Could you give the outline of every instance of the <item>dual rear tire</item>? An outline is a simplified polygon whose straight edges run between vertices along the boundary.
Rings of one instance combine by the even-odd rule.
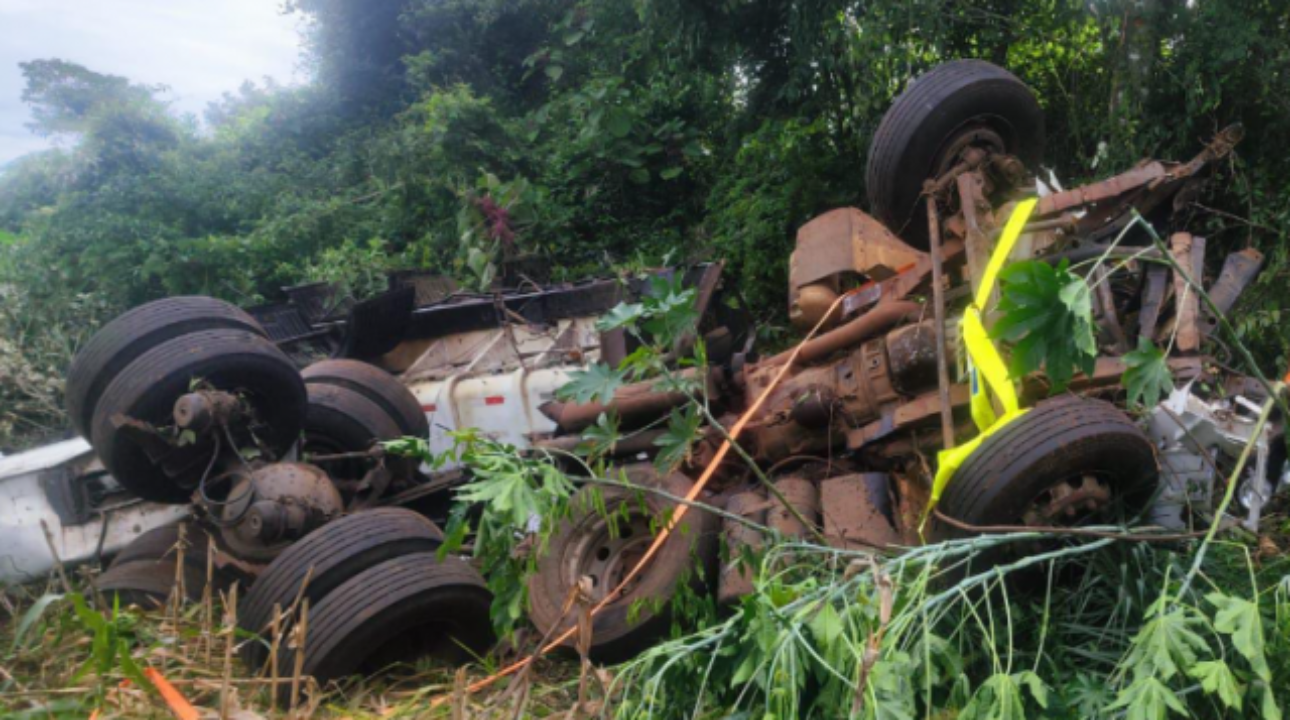
[[[356,513],[323,526],[287,549],[266,568],[248,594],[238,616],[243,628],[263,639],[244,645],[243,658],[253,668],[261,668],[270,658],[275,611],[280,613],[278,631],[284,640],[299,619],[304,599],[309,603],[303,671],[321,683],[423,657],[459,664],[487,652],[495,641],[489,611],[492,596],[482,578],[466,561],[453,557],[436,557],[443,533],[424,517],[406,509],[384,508]],[[293,667],[295,651],[279,642],[279,667]]]
[[[163,468],[122,424],[127,418],[161,430],[172,426],[175,400],[197,388],[233,393],[251,409],[251,422],[228,427],[228,439],[240,449],[251,447],[266,451],[270,461],[284,457],[303,436],[306,454],[350,453],[368,449],[376,442],[409,435],[428,437],[428,424],[414,396],[397,379],[372,365],[350,360],[324,360],[300,372],[253,318],[227,302],[205,297],[177,297],[155,301],[129,311],[104,326],[78,353],[67,375],[66,408],[75,430],[89,439],[106,468],[124,487],[145,500],[167,503],[187,503],[210,463],[201,458]],[[359,463],[327,469],[357,481],[366,470]],[[395,473],[411,474],[412,463],[401,463]]]

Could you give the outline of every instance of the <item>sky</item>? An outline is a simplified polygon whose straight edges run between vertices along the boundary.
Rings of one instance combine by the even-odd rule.
[[[281,84],[298,84],[305,79],[299,68],[300,38],[298,17],[282,15],[282,0],[0,0],[0,166],[25,154],[51,146],[51,142],[28,132],[29,110],[20,98],[24,83],[18,63],[34,59],[59,58],[84,65],[95,72],[124,76],[136,83],[169,85],[172,107],[178,114],[192,113],[200,118],[208,102],[218,99],[225,92],[235,92],[243,81],[272,77]]]

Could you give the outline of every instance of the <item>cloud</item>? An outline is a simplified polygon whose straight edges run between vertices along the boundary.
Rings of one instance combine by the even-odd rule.
[[[19,101],[23,84],[18,62],[55,57],[78,63],[98,72],[124,76],[137,83],[168,85],[175,112],[200,116],[207,103],[236,90],[244,80],[258,81],[267,76],[285,85],[301,82],[305,75],[299,70],[300,40],[298,17],[285,15],[273,0],[0,0],[0,165],[29,152],[47,147],[49,143],[29,133],[23,125],[30,120],[27,107]]]

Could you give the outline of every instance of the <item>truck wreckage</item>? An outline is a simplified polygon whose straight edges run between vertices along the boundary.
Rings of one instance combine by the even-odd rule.
[[[291,302],[246,312],[210,298],[170,298],[137,308],[106,325],[77,356],[67,386],[69,416],[115,482],[148,502],[192,509],[182,525],[189,549],[176,553],[180,526],[165,525],[126,544],[97,582],[99,589],[142,604],[163,599],[178,575],[188,595],[201,595],[210,556],[217,587],[247,586],[238,619],[250,633],[283,632],[303,598],[311,605],[303,669],[321,682],[422,653],[459,662],[493,644],[486,582],[465,559],[437,556],[452,489],[469,479],[468,467],[425,467],[371,450],[378,442],[412,435],[445,452],[455,429],[472,428],[520,450],[571,449],[604,412],[637,431],[610,452],[632,482],[666,491],[647,495],[603,488],[599,509],[574,512],[544,548],[528,586],[529,616],[542,636],[555,637],[575,622],[566,612],[571,589],[585,581],[604,610],[594,615],[591,654],[602,661],[622,660],[657,640],[668,626],[666,602],[683,581],[730,603],[753,588],[737,547],[769,540],[737,519],[746,518],[784,538],[822,538],[832,546],[883,550],[1000,526],[1062,527],[1136,517],[1169,529],[1213,521],[1216,482],[1251,442],[1255,452],[1238,486],[1242,520],[1251,529],[1286,473],[1281,424],[1255,422],[1270,389],[1211,355],[1220,321],[1261,269],[1262,256],[1248,249],[1228,255],[1205,289],[1213,308],[1193,288],[1206,277],[1206,241],[1177,227],[1209,168],[1240,141],[1240,127],[1226,129],[1188,163],[1148,160],[1111,179],[1065,191],[1035,179],[1043,147],[1043,114],[1031,91],[1012,74],[982,61],[957,61],[930,70],[897,99],[873,139],[867,177],[871,214],[843,207],[802,226],[789,262],[789,316],[796,330],[820,330],[793,352],[759,356],[746,321],[724,301],[721,263],[674,271],[695,294],[710,368],[706,391],[723,426],[749,414],[739,442],[776,489],[770,494],[738,462],[719,465],[696,499],[726,516],[693,509],[638,574],[632,570],[657,530],[711,462],[722,436],[714,427],[685,464],[662,476],[649,460],[658,431],[647,429],[690,397],[648,381],[621,388],[607,404],[561,402],[555,391],[593,362],[617,365],[632,349],[629,335],[597,330],[597,317],[650,290],[643,280],[604,280],[547,288],[535,284],[487,295],[452,292],[433,280],[394,276],[390,293],[336,312],[319,286],[291,289]],[[936,454],[977,436],[972,386],[978,382],[956,322],[1002,256],[1088,269],[1098,349],[1096,365],[1056,398],[1041,374],[1020,381],[1019,402],[1030,409],[982,438],[954,473],[929,520]],[[1136,418],[1125,412],[1124,358],[1141,340],[1167,345],[1175,392]],[[1029,214],[1000,255],[1008,221],[1023,203]],[[245,659],[261,666],[276,644],[250,642]],[[1170,232],[1163,251],[1142,223]]]

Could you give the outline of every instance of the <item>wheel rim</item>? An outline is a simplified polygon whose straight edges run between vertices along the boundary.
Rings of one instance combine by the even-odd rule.
[[[1002,136],[983,118],[974,118],[950,135],[943,144],[943,148],[937,155],[937,162],[933,178],[939,178],[954,167],[960,160],[964,152],[970,148],[980,148],[989,153],[1002,154],[1007,153],[1007,144]]]
[[[650,518],[642,512],[633,512],[625,519],[613,512],[610,520],[597,516],[595,522],[586,528],[572,547],[563,564],[565,570],[563,579],[565,587],[574,587],[584,575],[592,580],[592,600],[600,602],[625,579],[647,551],[652,539]],[[636,576],[615,601],[619,602],[633,591],[642,581],[642,573]]]
[[[1064,526],[1075,526],[1086,524],[1090,520],[1104,517],[1112,505],[1113,495],[1109,482],[1093,473],[1084,473],[1070,476],[1050,485],[1039,493],[1027,506],[1022,516],[1025,525],[1037,527]]]

